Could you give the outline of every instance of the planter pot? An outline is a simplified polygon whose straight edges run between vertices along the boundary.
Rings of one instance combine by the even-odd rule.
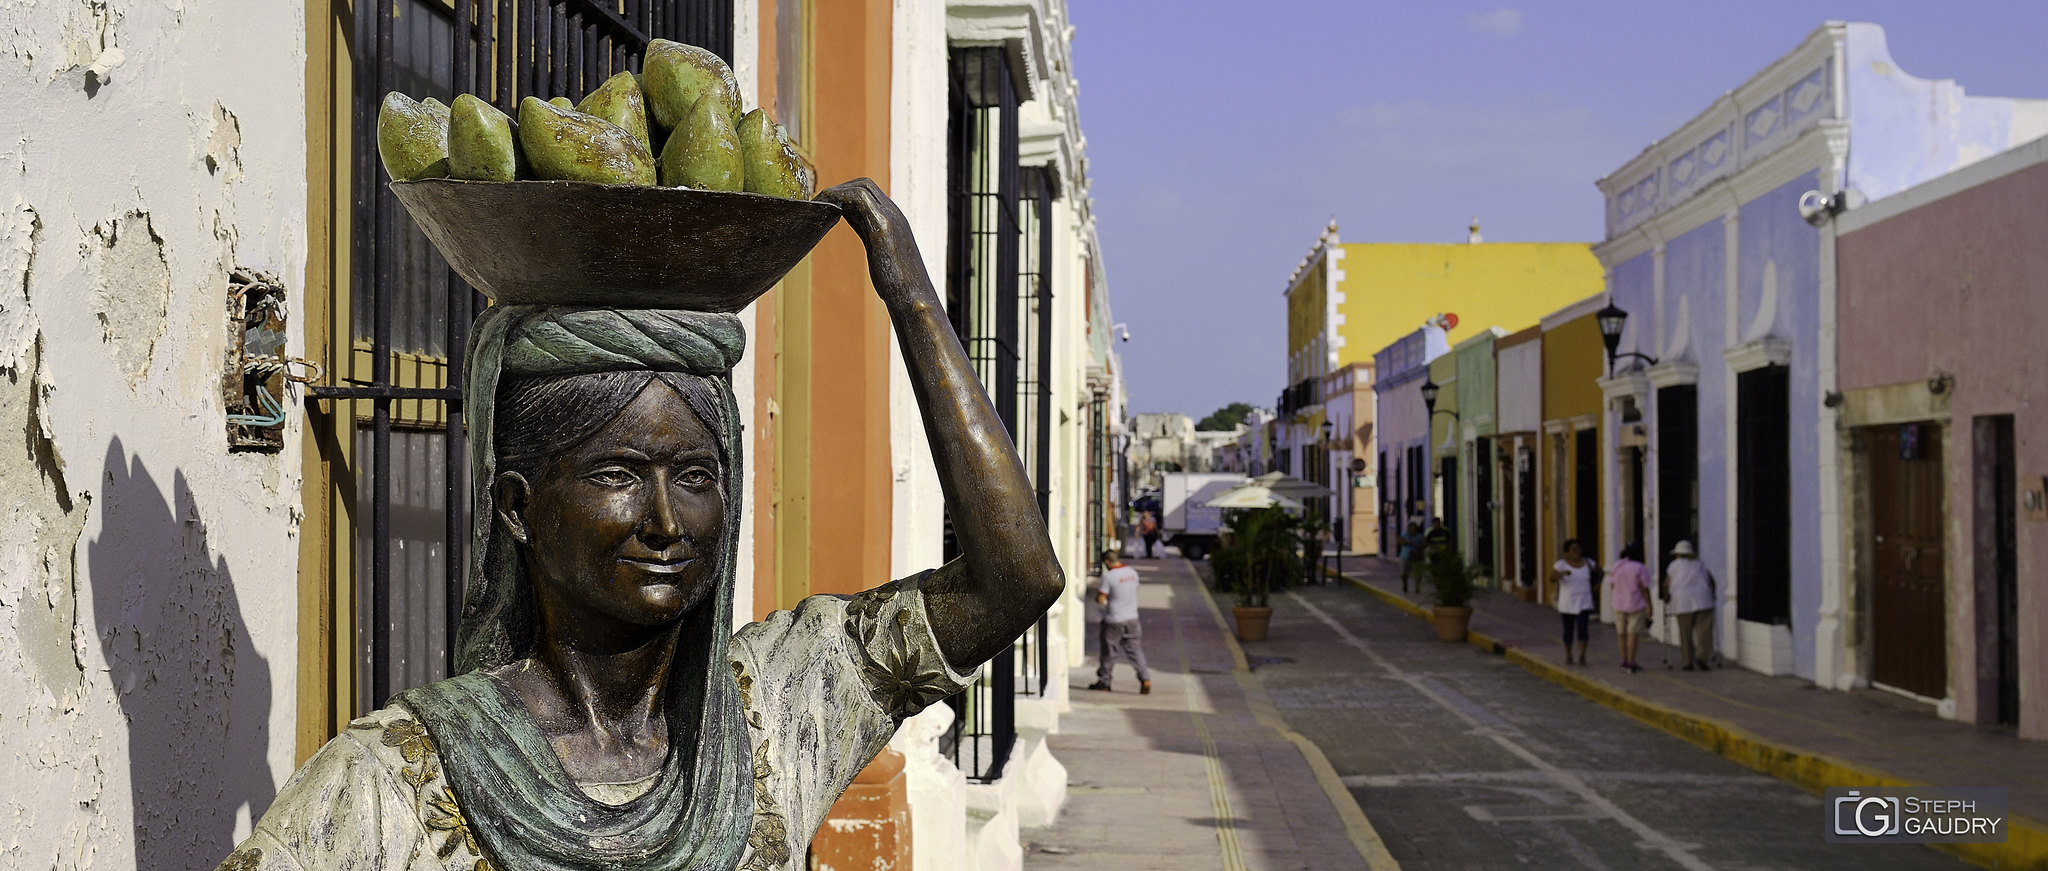
[[[1472,610],[1470,606],[1449,607],[1436,605],[1433,609],[1433,618],[1440,640],[1455,642],[1464,640],[1467,634]]]
[[[1515,594],[1518,599],[1527,602],[1532,602],[1536,601],[1535,588],[1530,585],[1521,585],[1517,584],[1515,588]]]
[[[1237,636],[1240,641],[1251,642],[1266,640],[1272,612],[1272,607],[1239,607],[1232,608],[1237,627]]]

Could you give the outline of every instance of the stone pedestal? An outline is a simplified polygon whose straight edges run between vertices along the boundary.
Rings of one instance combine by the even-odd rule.
[[[867,766],[831,808],[811,844],[813,868],[825,871],[910,871],[912,854],[911,824],[904,754],[887,748]]]

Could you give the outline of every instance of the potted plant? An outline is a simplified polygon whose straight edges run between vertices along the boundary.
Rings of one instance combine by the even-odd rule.
[[[1283,588],[1300,570],[1296,550],[1298,520],[1277,506],[1237,512],[1232,518],[1230,544],[1217,554],[1219,585],[1226,582],[1238,598],[1233,611],[1240,641],[1261,641],[1266,638],[1271,616],[1269,594],[1277,586]]]
[[[1463,641],[1468,631],[1472,609],[1470,604],[1477,590],[1477,580],[1484,575],[1484,567],[1466,562],[1459,551],[1447,547],[1436,551],[1428,557],[1424,567],[1424,580],[1432,590],[1434,602],[1433,615],[1439,638],[1446,641]]]

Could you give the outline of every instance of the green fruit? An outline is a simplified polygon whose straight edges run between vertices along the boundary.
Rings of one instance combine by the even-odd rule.
[[[493,106],[472,95],[463,94],[456,97],[452,106],[448,131],[448,174],[453,178],[486,181],[512,181],[522,175],[529,175],[518,147],[511,119]]]
[[[577,111],[609,121],[631,133],[652,154],[643,96],[634,75],[629,72],[622,72],[613,76],[575,107]]]
[[[377,127],[379,154],[387,174],[396,181],[445,177],[449,174],[448,146],[449,110],[430,97],[425,103],[415,102],[401,93],[390,92],[380,106]]]
[[[558,96],[546,101],[551,104],[564,109],[575,109],[575,104],[565,96]]]
[[[769,119],[765,110],[757,109],[744,116],[737,128],[744,165],[745,191],[790,199],[810,199],[814,189],[814,174],[795,149],[784,128]]]
[[[702,190],[740,191],[745,187],[745,174],[739,137],[732,124],[730,108],[717,93],[706,93],[691,110],[670,136],[661,155],[660,170],[661,183],[666,186],[680,186]]]
[[[702,48],[661,39],[651,41],[643,55],[642,74],[644,93],[648,110],[656,124],[665,129],[673,130],[681,125],[691,108],[707,93],[719,94],[732,114],[730,121],[737,121],[741,103],[739,87],[732,71],[718,56]]]
[[[528,97],[519,104],[518,138],[536,178],[615,184],[655,185],[657,178],[654,159],[631,133],[608,121]]]

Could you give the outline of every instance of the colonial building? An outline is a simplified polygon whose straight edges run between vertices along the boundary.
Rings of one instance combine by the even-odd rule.
[[[1822,401],[1839,407],[1836,429],[1822,443],[1842,471],[1844,511],[1834,533],[1843,537],[1843,633],[1850,638],[1842,668],[1854,677],[1927,700],[1944,715],[1969,722],[2015,725],[2021,738],[2048,738],[2048,674],[2041,667],[2048,608],[2041,580],[2048,569],[2048,394],[2048,358],[2032,350],[2048,325],[2041,289],[2048,273],[2048,159],[2048,138],[2039,140],[1853,210],[1835,219],[1839,311],[1837,392]]]
[[[1399,540],[1410,522],[1426,525],[1436,509],[1434,477],[1429,457],[1430,417],[1420,388],[1428,379],[1430,363],[1450,350],[1442,328],[1429,324],[1396,340],[1374,355],[1375,389],[1374,444],[1378,452],[1373,465],[1378,471],[1380,554],[1398,554]]]
[[[1494,518],[1498,545],[1495,567],[1498,584],[1524,599],[1535,600],[1540,582],[1547,577],[1549,546],[1544,544],[1539,460],[1542,454],[1543,391],[1543,330],[1539,323],[1494,340],[1491,364],[1495,367],[1496,455],[1498,459]]]
[[[1465,336],[1482,324],[1527,325],[1557,306],[1585,296],[1599,288],[1599,266],[1584,243],[1483,243],[1475,226],[1465,243],[1344,243],[1333,220],[1290,277],[1286,294],[1288,318],[1288,387],[1281,393],[1275,455],[1280,470],[1339,490],[1358,480],[1376,484],[1384,476],[1373,463],[1385,452],[1377,442],[1382,427],[1360,428],[1374,421],[1352,402],[1351,426],[1323,428],[1332,418],[1328,397],[1344,395],[1329,380],[1347,366],[1372,363],[1376,354],[1425,324],[1434,324],[1447,340]],[[1380,511],[1394,498],[1382,492],[1364,502],[1372,517],[1347,521],[1351,530],[1380,525]],[[1432,490],[1439,470],[1424,456],[1421,488]],[[1360,384],[1354,374],[1351,387],[1360,391],[1376,383],[1370,378]],[[1378,539],[1395,534],[1380,526]],[[1367,468],[1352,471],[1361,458]]]
[[[1838,389],[1835,227],[1827,220],[2048,132],[2048,102],[1971,97],[1953,82],[1914,78],[1893,61],[1876,24],[1831,23],[1599,182],[1606,204],[1607,239],[1594,249],[1607,272],[1610,302],[1624,312],[1613,375],[1602,383],[1601,428],[1611,435],[1598,456],[1608,489],[1600,555],[1610,559],[1624,529],[1640,525],[1650,553],[1663,554],[1679,539],[1691,539],[1720,582],[1719,649],[1748,667],[1772,674],[1796,674],[1828,687],[1853,687],[1864,680],[1847,627],[1845,552],[1837,529],[1845,506],[1841,458],[1821,440],[1838,426],[1840,411],[1822,401]],[[1640,445],[1611,438],[1637,422],[1645,427]],[[1621,472],[1638,446],[1646,460],[1640,477]],[[1937,636],[1910,654],[1940,656],[1943,646]],[[1646,484],[1641,503],[1617,488]]]
[[[1541,577],[1547,580],[1550,565],[1562,556],[1565,541],[1578,540],[1584,553],[1606,563],[1601,554],[1619,550],[1620,544],[1605,548],[1600,529],[1602,499],[1600,449],[1602,435],[1600,379],[1603,349],[1593,314],[1603,298],[1594,295],[1541,318],[1541,437],[1537,451],[1540,513],[1534,547]],[[1552,602],[1556,591],[1553,585],[1539,584],[1541,601]]]

